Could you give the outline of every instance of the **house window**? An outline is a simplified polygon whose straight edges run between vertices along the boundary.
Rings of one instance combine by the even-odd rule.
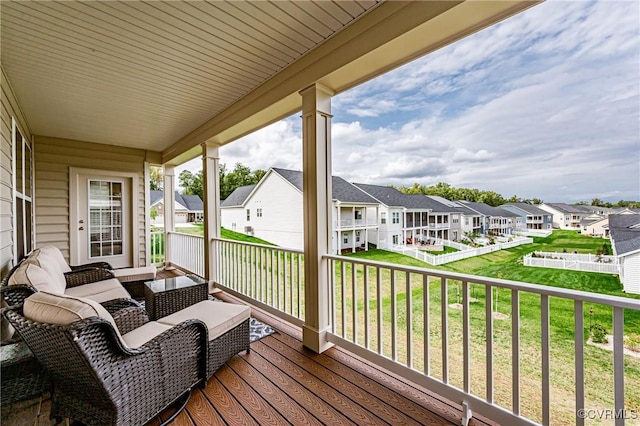
[[[387,221],[386,212],[381,212],[381,224],[386,224]]]
[[[399,236],[397,235],[393,235],[392,238],[392,242],[394,245],[398,245],[399,243]]]
[[[246,218],[247,222],[249,222],[251,217],[250,213],[250,209],[246,209]]]
[[[262,208],[258,208],[256,214],[257,217],[262,217]]]
[[[361,220],[362,218],[362,211],[360,210],[356,210],[355,213],[354,219],[357,220]]]
[[[234,223],[236,222],[232,223],[232,230],[236,230],[236,223]]]
[[[465,225],[467,225],[468,227],[469,223],[469,218],[467,217],[465,217]]]
[[[343,244],[348,244],[349,240],[348,237],[348,233],[343,233]]]
[[[453,218],[453,223],[456,224],[460,221],[459,220],[458,218]]]
[[[356,242],[360,242],[360,236],[361,232],[360,231],[356,231],[356,235],[355,240]]]
[[[400,220],[400,216],[399,212],[392,212],[392,223],[394,224],[398,224]]]
[[[33,210],[32,212],[33,200],[32,192],[33,186],[33,182],[32,153],[29,141],[23,137],[18,129],[15,121],[12,121],[13,159],[14,157],[13,170],[15,178],[15,183],[13,196],[14,208],[14,258],[17,261],[29,253],[33,247]]]

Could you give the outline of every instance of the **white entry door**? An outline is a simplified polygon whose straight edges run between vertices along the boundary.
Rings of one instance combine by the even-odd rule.
[[[137,188],[137,176],[124,173],[72,169],[70,179],[71,239],[70,243],[71,263],[76,265],[100,261],[107,261],[115,268],[135,266],[133,245],[134,237],[133,212],[137,210],[137,201],[132,198],[133,188]]]

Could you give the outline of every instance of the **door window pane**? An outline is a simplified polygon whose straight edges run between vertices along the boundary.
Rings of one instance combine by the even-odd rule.
[[[123,255],[122,227],[122,211],[123,207],[122,200],[122,193],[123,187],[121,182],[89,180],[89,214],[90,220],[89,224],[90,254],[91,257],[98,257]]]

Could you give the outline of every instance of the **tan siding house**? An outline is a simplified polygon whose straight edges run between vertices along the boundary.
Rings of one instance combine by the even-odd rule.
[[[38,184],[35,191],[36,207],[36,225],[38,229],[36,247],[49,244],[57,245],[62,251],[67,259],[70,259],[70,246],[69,177],[69,167],[133,173],[138,176],[138,185],[133,194],[139,200],[145,200],[145,182],[144,175],[146,151],[138,149],[44,137],[37,136],[35,143],[35,173]],[[134,220],[138,230],[138,239],[132,243],[137,252],[139,265],[146,266],[146,240],[145,236],[146,224],[144,203],[139,203]]]

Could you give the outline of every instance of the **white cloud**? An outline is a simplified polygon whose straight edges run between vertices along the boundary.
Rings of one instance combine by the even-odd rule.
[[[333,170],[349,181],[384,184],[411,185],[416,182],[427,186],[443,180],[453,185],[493,190],[507,196],[538,197],[548,201],[575,201],[593,198],[640,199],[640,39],[639,4],[635,2],[568,2],[551,0],[454,44],[335,97],[333,101]],[[230,168],[237,162],[263,169],[274,166],[302,169],[300,120],[297,114],[221,149],[222,161]]]

